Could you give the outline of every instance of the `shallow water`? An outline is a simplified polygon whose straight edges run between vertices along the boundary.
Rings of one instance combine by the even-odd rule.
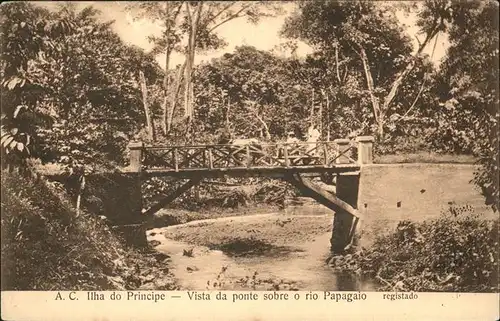
[[[149,238],[161,242],[157,247],[158,251],[170,255],[171,259],[169,265],[179,284],[183,288],[189,290],[207,290],[211,289],[234,290],[273,290],[346,291],[367,291],[374,290],[372,282],[353,276],[334,272],[326,263],[329,253],[329,246],[330,232],[315,237],[312,241],[294,244],[285,251],[277,251],[270,249],[273,253],[262,252],[251,254],[236,255],[218,250],[211,250],[202,246],[198,246],[165,238],[162,233],[161,229],[155,229],[155,235]],[[184,250],[192,250],[192,257],[184,255]]]

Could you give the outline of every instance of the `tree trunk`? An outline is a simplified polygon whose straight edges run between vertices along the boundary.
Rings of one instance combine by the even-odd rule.
[[[267,140],[271,140],[271,135],[269,129],[269,127],[262,117],[260,116],[257,108],[253,107],[247,106],[247,109],[251,111],[259,122],[260,122],[262,126],[262,130],[264,131],[265,136]]]
[[[431,39],[439,33],[439,25],[437,20],[436,20],[432,29],[426,36],[425,40],[421,43],[420,43],[416,53],[406,67],[399,73],[397,75],[391,86],[390,90],[386,97],[385,97],[381,107],[379,100],[374,93],[374,83],[372,74],[370,70],[369,62],[365,50],[361,45],[357,44],[360,50],[358,53],[362,61],[363,67],[372,105],[375,121],[377,125],[377,135],[379,139],[383,138],[384,133],[385,117],[384,113],[388,111],[390,105],[394,100],[399,89],[404,80],[413,70],[416,64],[416,59],[423,51]]]
[[[313,88],[312,90],[311,99],[310,116],[310,124],[311,126],[314,125],[314,119],[313,121],[314,115],[314,107],[315,107],[314,103],[315,97],[315,92]]]
[[[162,108],[162,126],[163,134],[166,135],[167,133],[167,125],[168,103],[168,93],[170,84],[168,70],[169,72],[170,51],[172,50],[168,49],[167,48],[166,57],[166,62],[164,79],[163,83],[164,87],[164,96]]]
[[[384,135],[384,118],[382,117],[380,117],[377,122],[377,136],[382,142]]]
[[[176,79],[176,83],[173,95],[171,99],[170,107],[167,118],[167,132],[170,132],[172,124],[173,118],[177,104],[177,100],[179,96],[180,91],[185,69],[187,64],[187,60],[186,60],[178,71]]]
[[[264,129],[265,137],[267,140],[271,140],[271,136],[269,131],[269,127],[268,126],[260,116],[256,115],[256,117],[262,125],[263,131]]]
[[[82,195],[85,187],[85,175],[82,175],[79,180],[80,184],[76,202],[76,216],[79,216],[80,214],[81,202]]]
[[[378,135],[380,139],[383,139],[384,131],[383,127],[385,123],[384,113],[388,111],[391,104],[395,98],[397,93],[405,78],[412,72],[415,67],[417,58],[422,52],[432,38],[437,35],[438,32],[437,29],[427,35],[427,36],[423,43],[421,43],[415,55],[408,64],[403,71],[400,72],[392,84],[389,92],[385,98],[377,121],[378,129],[377,135]]]
[[[230,120],[230,106],[231,108],[230,101],[230,97],[228,96],[227,104],[226,115],[225,124],[226,128],[229,128],[230,123],[229,118]],[[222,88],[221,91],[222,93]]]
[[[185,100],[184,102],[185,106],[185,116],[190,124],[193,114],[193,99],[192,76],[196,47],[196,36],[198,25],[200,20],[203,3],[199,2],[194,18],[193,20],[189,9],[189,5],[190,4],[186,3],[187,14],[190,25],[190,30],[187,49],[187,56],[188,62],[186,67],[184,81],[185,79],[185,92],[184,96]]]
[[[335,51],[336,69],[336,73],[337,79],[340,86],[341,81],[339,69],[339,57],[338,52],[339,54],[338,42],[335,46]]]
[[[184,117],[189,118],[191,114],[190,110],[189,91],[191,79],[191,74],[192,70],[191,65],[191,60],[189,56],[187,58],[187,62],[185,70],[184,81]],[[190,51],[190,43],[188,46],[188,51]]]
[[[169,37],[173,27],[175,27],[177,18],[183,5],[183,1],[179,3],[177,9],[172,17],[170,15],[171,11],[170,2],[165,3],[167,15],[165,23],[166,30],[165,31],[166,50],[165,67],[165,73],[163,85],[164,85],[164,96],[162,110],[163,111],[162,118],[162,129],[165,136],[170,129],[169,117],[168,94],[170,83],[169,67],[170,63],[170,57],[173,50],[173,45],[170,41]],[[176,100],[178,96],[174,95]],[[172,102],[170,106],[173,106]],[[174,107],[171,108],[174,109]]]
[[[322,135],[323,129],[323,99],[320,99],[319,111],[318,112],[319,117],[318,128],[319,131]],[[324,91],[322,90],[321,90],[323,94],[324,95]],[[324,96],[322,97],[324,98]]]
[[[170,29],[170,23],[168,22],[170,13],[170,5],[167,1],[164,5],[165,5],[167,17],[165,23],[166,30],[165,31],[166,36],[165,39],[167,43],[166,45],[165,72],[163,83],[164,97],[162,107],[162,120],[161,124],[163,133],[165,136],[167,133],[167,126],[166,121],[167,123],[168,101],[169,80],[169,76],[168,72],[169,70],[170,52],[170,43],[169,39]]]
[[[330,105],[329,94],[330,93],[326,92],[326,106],[327,124],[327,136],[326,134],[327,139],[325,140],[330,141],[330,131],[331,127],[330,112]]]
[[[148,97],[146,81],[143,71],[139,71],[139,75],[142,94],[143,105],[145,113],[146,119],[146,124],[148,133],[148,137],[151,141],[155,141],[155,138],[154,129],[150,113],[149,105],[148,101]]]
[[[378,133],[380,133],[381,129],[383,134],[383,122],[380,116],[381,116],[380,104],[378,99],[375,95],[374,90],[374,83],[369,64],[368,58],[364,49],[361,47],[360,51],[360,55],[362,62],[368,89],[370,96],[374,118],[379,127]]]

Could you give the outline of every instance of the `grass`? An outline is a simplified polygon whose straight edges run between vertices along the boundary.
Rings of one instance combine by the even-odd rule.
[[[422,152],[385,155],[378,155],[374,156],[374,163],[383,164],[410,163],[443,163],[466,164],[473,164],[477,161],[472,155],[468,155],[441,154],[433,152],[428,152],[420,151]]]

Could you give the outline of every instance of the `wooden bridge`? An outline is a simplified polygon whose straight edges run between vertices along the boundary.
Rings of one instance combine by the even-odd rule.
[[[352,241],[356,224],[360,217],[357,208],[357,198],[359,182],[359,173],[363,165],[372,163],[372,150],[373,136],[361,136],[354,140],[338,139],[334,141],[310,143],[306,142],[288,143],[255,143],[242,145],[226,144],[173,146],[147,145],[140,142],[129,142],[130,158],[130,165],[123,171],[138,174],[141,179],[158,176],[169,177],[180,179],[189,179],[189,181],[148,209],[143,210],[143,215],[154,214],[205,178],[210,178],[226,176],[241,177],[259,176],[284,179],[296,187],[305,195],[312,197],[320,203],[335,211],[334,226],[332,237],[332,252],[342,252]],[[331,183],[333,177],[337,177],[336,194],[330,193],[313,182],[310,177],[321,177],[324,183]]]
[[[251,144],[239,145],[227,144],[175,146],[147,145],[140,143],[129,143],[130,165],[126,170],[133,172],[140,172],[149,176],[171,176],[180,178],[207,177],[224,175],[237,176],[262,176],[281,177],[289,173],[321,173],[326,172],[337,173],[357,171],[362,164],[371,162],[372,137],[362,136],[353,141],[346,139],[338,139],[334,141],[310,143],[305,142],[293,143]]]

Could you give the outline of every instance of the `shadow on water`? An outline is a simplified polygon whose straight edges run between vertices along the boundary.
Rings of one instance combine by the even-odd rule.
[[[268,258],[275,257],[285,257],[292,253],[303,252],[302,249],[286,246],[278,246],[264,242],[260,240],[251,238],[239,238],[231,240],[229,243],[219,244],[213,244],[208,247],[212,250],[219,250],[231,257],[264,257]]]
[[[335,291],[375,291],[375,286],[374,281],[368,278],[352,274],[336,272],[332,271],[333,278],[335,281]]]
[[[325,263],[325,257],[321,256],[316,258],[310,256],[310,253],[301,248],[288,246],[278,246],[253,238],[237,238],[226,243],[213,245],[209,248],[213,250],[220,250],[227,256],[237,260],[236,262],[260,272],[267,272],[279,279],[283,279],[293,281],[300,289],[304,289],[318,291],[375,291],[374,283],[371,279],[350,273],[335,271]]]
[[[311,275],[310,281],[307,287],[308,290],[321,291],[376,291],[377,288],[375,280],[367,276],[362,276],[354,273],[342,272],[335,270],[322,260],[323,261],[316,261],[317,264],[310,270],[314,277]],[[323,260],[326,257],[322,257]]]
[[[376,291],[375,282],[354,274],[343,273],[336,271],[327,264],[330,254],[330,245],[331,231],[324,231],[322,226],[332,224],[326,216],[324,221],[308,226],[311,230],[310,234],[315,233],[314,238],[305,238],[303,234],[295,233],[305,229],[302,223],[293,221],[285,227],[288,229],[277,236],[273,231],[262,228],[263,232],[255,236],[237,236],[238,230],[222,230],[217,237],[212,237],[217,229],[209,231],[205,225],[186,226],[182,233],[167,233],[149,236],[162,242],[160,248],[172,257],[172,265],[177,277],[185,288],[200,290],[206,289],[207,281],[220,274],[223,266],[225,274],[223,278],[226,282],[227,289],[282,290],[341,291]],[[259,217],[254,217],[238,223],[239,230],[249,230],[247,225],[260,223],[264,227],[269,226],[267,218]],[[190,232],[198,235],[196,241],[203,244],[198,248],[192,243],[181,241]],[[183,255],[184,248],[195,248],[193,258]],[[193,272],[186,269],[194,267],[198,268]],[[226,220],[224,224],[229,225],[230,220]],[[240,280],[250,280],[241,284]],[[175,241],[176,236],[180,239]]]

